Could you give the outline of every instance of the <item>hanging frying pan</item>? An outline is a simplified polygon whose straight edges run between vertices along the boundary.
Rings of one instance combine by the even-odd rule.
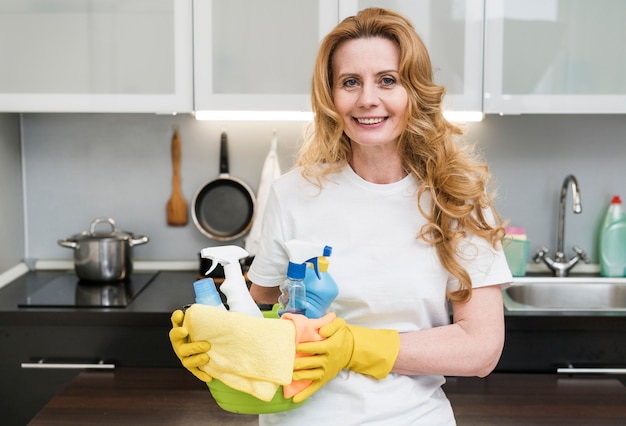
[[[220,241],[230,241],[238,238],[248,232],[252,224],[255,202],[255,195],[244,182],[229,175],[227,136],[224,131],[221,135],[220,151],[219,176],[215,179],[207,182],[200,187],[193,198],[192,218],[197,228],[207,237]]]

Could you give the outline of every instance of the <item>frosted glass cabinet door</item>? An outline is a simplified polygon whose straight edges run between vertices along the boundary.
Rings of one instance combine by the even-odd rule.
[[[338,10],[336,0],[194,0],[194,52],[195,110],[310,111],[310,88],[313,65],[320,39],[337,23]]]
[[[446,87],[446,95],[444,101],[446,109],[457,111],[482,111],[482,70],[483,32],[483,0],[340,0],[340,18],[353,15],[359,10],[369,7],[382,7],[391,9],[403,14],[410,19],[429,50],[434,71],[435,82]]]
[[[0,5],[0,111],[35,112],[151,112],[166,113],[191,111],[193,106],[192,53],[192,0],[83,0],[61,1],[37,0],[1,0]]]
[[[486,0],[485,64],[485,94],[484,105],[486,113],[626,113],[626,1],[620,0]]]

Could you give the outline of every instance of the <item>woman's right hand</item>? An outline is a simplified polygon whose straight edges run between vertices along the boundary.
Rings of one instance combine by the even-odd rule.
[[[183,325],[184,314],[182,310],[175,310],[171,316],[172,328],[169,333],[169,337],[174,351],[184,367],[190,371],[195,376],[203,382],[210,382],[213,378],[208,374],[199,368],[207,365],[210,359],[208,353],[211,347],[210,343],[206,341],[188,342],[189,332]]]

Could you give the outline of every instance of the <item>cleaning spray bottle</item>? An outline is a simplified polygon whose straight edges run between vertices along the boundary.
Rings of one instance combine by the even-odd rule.
[[[319,274],[317,263],[318,256],[323,255],[325,246],[313,243],[297,240],[290,240],[285,243],[286,249],[289,259],[287,274],[287,279],[280,286],[281,294],[278,300],[279,304],[278,311],[278,315],[281,316],[285,313],[290,313],[306,315],[306,290],[304,282],[307,267],[307,263],[312,263],[316,274]]]
[[[307,267],[304,281],[306,292],[306,316],[309,318],[321,318],[327,313],[327,309],[338,294],[338,287],[334,279],[328,272],[329,261],[328,258],[332,252],[332,247],[325,245],[323,255],[318,257],[317,261],[319,273],[317,275],[312,267]]]
[[[262,313],[250,295],[248,288],[245,281],[239,260],[248,256],[248,252],[239,246],[232,245],[208,247],[201,250],[201,257],[211,259],[212,263],[206,274],[210,274],[219,264],[223,266],[225,279],[219,288],[226,296],[228,305],[231,311],[244,313],[258,317],[263,317]]]
[[[225,306],[224,306],[216,288],[213,278],[204,278],[194,282],[195,302],[199,304],[215,306],[223,310],[226,310]]]

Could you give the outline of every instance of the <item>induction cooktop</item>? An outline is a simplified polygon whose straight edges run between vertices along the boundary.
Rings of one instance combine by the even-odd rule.
[[[84,281],[77,278],[74,272],[58,276],[33,293],[26,296],[26,300],[17,306],[24,308],[32,307],[43,308],[123,308],[129,305],[136,296],[151,282],[158,272],[134,272],[131,277],[123,281],[104,283]]]

